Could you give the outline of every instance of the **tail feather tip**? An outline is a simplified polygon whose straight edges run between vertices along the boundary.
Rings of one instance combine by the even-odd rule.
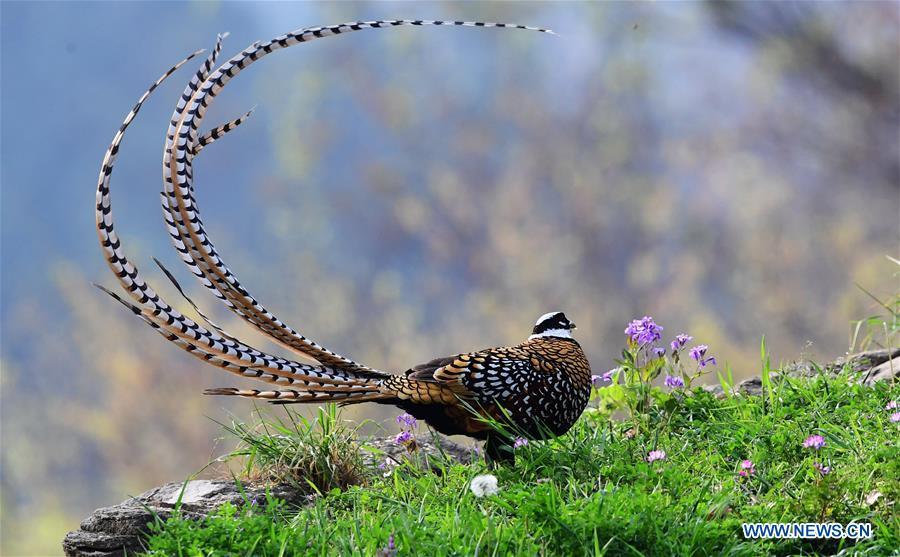
[[[238,395],[238,389],[234,388],[211,388],[209,389],[205,389],[203,392],[204,395],[210,395],[233,396]]]

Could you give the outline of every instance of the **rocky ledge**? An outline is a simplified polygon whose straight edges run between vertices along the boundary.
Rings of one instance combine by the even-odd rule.
[[[164,521],[169,518],[178,506],[182,516],[199,519],[212,513],[226,502],[239,506],[249,501],[265,501],[267,493],[294,505],[300,506],[308,502],[309,490],[290,484],[261,484],[247,483],[239,486],[232,480],[192,480],[187,482],[171,483],[150,490],[116,505],[97,509],[81,523],[79,529],[68,533],[62,543],[65,554],[70,557],[117,557],[136,554],[144,549],[143,542],[148,533],[148,525],[159,519]],[[430,457],[468,463],[472,456],[471,450],[438,435],[433,441],[419,441],[419,450]],[[390,437],[367,440],[366,444],[378,450],[380,457],[399,459],[407,449],[395,445]]]
[[[240,505],[247,501],[264,500],[266,492],[293,505],[306,504],[308,492],[289,484],[268,485],[246,484],[239,488],[233,480],[193,480],[185,483],[171,483],[145,492],[116,505],[98,509],[82,522],[79,530],[68,533],[63,542],[64,553],[70,557],[117,557],[139,553],[148,530],[148,525],[157,519],[166,520],[174,511],[180,500],[180,513],[191,518],[201,518],[210,514],[225,503]],[[845,357],[823,367],[803,363],[786,366],[781,373],[792,376],[809,376],[821,373],[835,374],[848,368],[865,385],[900,377],[900,349],[872,351]],[[468,463],[472,455],[470,450],[439,436],[434,441],[421,443],[420,448],[427,455]],[[398,458],[405,449],[396,446],[388,439],[372,439],[367,443],[374,446],[388,457]],[[735,391],[755,396],[761,392],[762,384],[760,378],[750,378],[736,385]],[[716,386],[709,389],[720,394],[723,388]]]
[[[99,557],[131,555],[142,551],[142,539],[147,533],[147,526],[157,518],[165,520],[171,515],[180,499],[180,511],[187,517],[200,518],[209,514],[225,503],[239,504],[257,497],[265,498],[266,488],[257,486],[243,486],[244,492],[240,492],[234,481],[194,480],[184,483],[172,483],[152,489],[114,506],[97,509],[81,523],[80,529],[67,534],[63,542],[63,548],[67,556]],[[268,487],[270,493],[289,502],[301,504],[303,495],[291,486],[277,485]]]
[[[771,381],[776,381],[783,375],[794,377],[811,377],[822,373],[834,376],[840,373],[847,373],[856,378],[862,384],[870,386],[877,382],[900,378],[900,348],[869,351],[846,356],[823,366],[817,366],[809,362],[798,362],[786,365],[779,373],[774,372],[770,375]],[[750,395],[759,395],[762,391],[762,381],[760,377],[753,377],[742,381],[734,386],[734,392]],[[711,385],[706,388],[718,395],[724,396],[723,388],[719,385]]]

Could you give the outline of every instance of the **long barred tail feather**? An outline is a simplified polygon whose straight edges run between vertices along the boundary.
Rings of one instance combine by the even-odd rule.
[[[196,93],[198,86],[208,75],[211,66],[208,62],[200,68],[188,85],[179,100],[169,126],[163,160],[164,170],[164,188],[161,197],[167,227],[175,248],[194,275],[233,311],[255,326],[277,343],[300,352],[334,368],[371,375],[387,375],[335,354],[291,329],[288,337],[277,327],[260,328],[253,316],[253,312],[268,311],[257,303],[256,308],[241,304],[237,305],[223,293],[239,287],[241,295],[250,296],[236,280],[229,283],[226,275],[210,273],[203,275],[203,269],[209,269],[205,262],[211,257],[220,262],[212,244],[202,240],[200,250],[195,242],[195,229],[202,232],[202,224],[199,217],[184,219],[171,198],[173,175],[184,174],[188,176],[192,169],[183,163],[192,159],[200,142],[194,135],[184,143],[180,137],[178,143],[188,148],[183,157],[173,158],[173,151],[177,127],[185,115],[186,107]],[[207,60],[214,62],[222,39],[220,35],[215,53]],[[202,247],[207,247],[210,252],[204,251]],[[189,222],[190,228],[184,223]],[[199,265],[195,262],[204,262]]]
[[[185,299],[207,324],[225,338],[237,343],[242,342],[237,339],[226,332],[219,326],[213,322],[205,315],[191,298],[185,293],[180,284],[166,267],[157,259],[154,258],[153,259],[157,265],[167,277],[180,294]],[[299,379],[292,379],[291,375],[284,374],[280,376],[275,376],[285,380],[298,381],[302,381]],[[189,351],[200,351],[196,345],[190,345]],[[335,384],[342,384],[346,382],[345,380],[334,380]],[[313,366],[323,371],[327,369],[323,366]],[[288,363],[288,360],[281,359],[282,363]],[[353,384],[357,384],[357,381],[349,381]],[[151,326],[155,326],[151,320],[150,322]],[[256,354],[262,354],[257,349]],[[301,365],[307,366],[306,363]]]
[[[243,115],[211,130],[199,138],[194,148],[193,153],[195,156],[206,146],[221,138],[226,134],[235,129],[247,120],[252,114],[255,109],[251,109]]]
[[[326,387],[339,391],[355,386],[363,386],[370,390],[381,376],[367,376],[303,364],[267,354],[233,339],[226,338],[205,329],[172,308],[144,281],[136,267],[128,261],[115,230],[111,211],[110,178],[124,133],[152,91],[195,53],[168,71],[148,89],[128,114],[105,154],[98,181],[96,215],[98,236],[108,264],[124,289],[137,303],[128,302],[116,294],[114,297],[169,339],[194,355],[223,367],[242,369],[241,375],[249,375],[244,371],[251,370],[252,377],[277,376],[293,382],[300,381],[304,388],[317,389]]]
[[[361,392],[367,393],[380,392],[376,387],[363,385],[341,391],[339,386],[331,386],[319,384],[298,377],[278,375],[251,367],[235,365],[218,357],[212,353],[206,352],[196,345],[186,341],[173,334],[169,333],[152,320],[146,317],[139,307],[101,285],[95,284],[95,286],[123,305],[169,341],[196,357],[210,364],[221,368],[231,373],[242,377],[254,379],[280,386],[297,388],[320,393],[320,399],[330,393]]]
[[[291,389],[264,390],[252,389],[221,388],[204,389],[204,395],[227,396],[237,396],[246,398],[263,399],[274,404],[288,404],[318,402],[337,402],[341,404],[353,404],[362,402],[376,401],[394,397],[392,395],[378,392],[328,393],[305,392],[301,390]]]
[[[250,113],[227,123],[198,138],[198,129],[212,100],[230,79],[253,62],[276,50],[318,38],[364,29],[412,25],[452,25],[482,27],[511,27],[546,32],[551,31],[532,27],[472,22],[394,20],[389,21],[360,22],[299,30],[268,41],[255,43],[213,71],[225,35],[220,35],[214,48],[186,87],[174,112],[166,138],[164,154],[164,188],[161,197],[167,224],[173,242],[194,275],[235,313],[280,344],[314,358],[322,365],[305,364],[266,353],[241,342],[210,321],[187,295],[170,272],[157,262],[178,291],[209,325],[207,329],[173,309],[144,279],[125,255],[113,223],[110,192],[110,178],[124,133],[152,92],[177,69],[204,51],[197,51],[174,66],[149,87],[126,117],[104,156],[97,187],[96,221],[98,236],[108,264],[132,302],[105,288],[99,287],[168,340],[194,356],[234,374],[290,388],[265,391],[215,388],[207,393],[267,399],[276,403],[311,402],[334,400],[344,403],[416,397],[417,388],[427,399],[429,387],[408,385],[405,379],[370,368],[339,355],[304,337],[261,306],[241,285],[219,257],[204,231],[193,195],[192,159],[202,148],[240,125]],[[434,391],[433,396],[447,396]]]
[[[164,157],[165,190],[162,196],[165,220],[174,245],[193,274],[229,308],[251,324],[283,346],[304,353],[333,368],[354,371],[371,369],[332,352],[300,334],[271,313],[246,291],[220,257],[203,227],[198,208],[193,197],[192,160],[202,139],[196,138],[206,110],[224,85],[250,64],[276,50],[318,38],[369,28],[428,25],[448,25],[482,27],[508,27],[545,32],[551,32],[545,29],[497,23],[402,20],[385,21],[358,22],[299,30],[268,41],[255,43],[217,69],[197,87],[192,82],[179,103],[167,136],[166,153]],[[184,105],[184,99],[192,94],[191,100]]]
[[[179,282],[174,276],[155,256],[153,260],[159,268],[164,274],[182,297],[203,320],[206,324],[225,338],[234,341],[238,340],[228,333],[221,327],[211,320],[187,294],[184,290]]]

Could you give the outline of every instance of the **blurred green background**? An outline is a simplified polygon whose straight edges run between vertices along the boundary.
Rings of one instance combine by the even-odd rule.
[[[297,329],[336,350],[378,368],[400,371],[435,356],[521,341],[539,314],[562,308],[579,326],[578,335],[598,373],[612,367],[628,320],[650,313],[672,334],[688,331],[740,377],[758,372],[758,340],[765,334],[776,360],[837,357],[848,349],[850,322],[877,310],[854,282],[881,296],[897,290],[886,254],[897,255],[900,170],[898,75],[900,20],[896,3],[303,3],[2,3],[2,33],[2,537],[1,554],[59,554],[61,537],[91,511],[165,482],[183,479],[232,445],[214,421],[250,415],[250,402],[201,397],[203,387],[241,384],[177,350],[89,285],[93,281],[113,286],[93,233],[94,186],[104,148],[141,91],[165,69],[193,49],[211,46],[217,32],[231,31],[224,54],[295,28],[362,19],[397,18],[497,20],[552,27],[561,37],[514,31],[434,28],[369,31],[293,47],[254,66],[227,87],[205,121],[211,126],[259,105],[250,121],[204,153],[195,166],[198,195],[211,236],[247,289]],[[180,267],[163,229],[158,202],[162,141],[169,114],[191,71],[183,70],[152,98],[127,135],[113,182],[115,212],[126,251],[173,303],[180,300],[149,261],[155,255],[170,265],[215,319],[257,344],[266,345],[207,295]],[[387,417],[367,404],[345,414],[356,419]]]

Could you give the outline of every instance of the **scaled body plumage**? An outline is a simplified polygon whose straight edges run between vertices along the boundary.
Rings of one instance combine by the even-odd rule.
[[[195,356],[235,374],[253,378],[273,384],[269,390],[210,389],[207,394],[236,395],[284,403],[335,401],[343,403],[374,402],[396,405],[421,418],[441,432],[492,439],[492,431],[470,409],[498,418],[503,416],[499,406],[508,411],[516,427],[532,437],[547,432],[556,436],[566,432],[585,408],[590,389],[590,367],[580,347],[571,336],[571,323],[559,312],[544,315],[535,326],[531,338],[516,346],[490,349],[437,360],[413,368],[400,376],[377,370],[340,355],[307,338],[275,316],[246,291],[221,258],[205,231],[193,195],[193,160],[203,148],[246,121],[249,113],[200,136],[199,130],[207,108],[225,84],[247,66],[275,50],[327,36],[365,29],[413,25],[444,25],[486,27],[511,27],[547,32],[542,29],[502,24],[396,20],[354,23],[299,30],[265,42],[257,42],[215,69],[223,36],[183,91],[172,117],[166,138],[163,160],[164,187],[161,196],[164,218],[172,241],[181,258],[198,280],[232,311],[280,345],[319,362],[316,366],[272,355],[245,344],[208,320],[164,267],[163,271],[206,322],[206,327],[177,312],[149,286],[123,252],[112,221],[109,185],[110,177],[123,134],[151,92],[167,77],[199,52],[182,61],[154,83],[128,115],[104,157],[97,189],[96,219],[98,235],[108,263],[131,301],[104,289],[171,342]]]

